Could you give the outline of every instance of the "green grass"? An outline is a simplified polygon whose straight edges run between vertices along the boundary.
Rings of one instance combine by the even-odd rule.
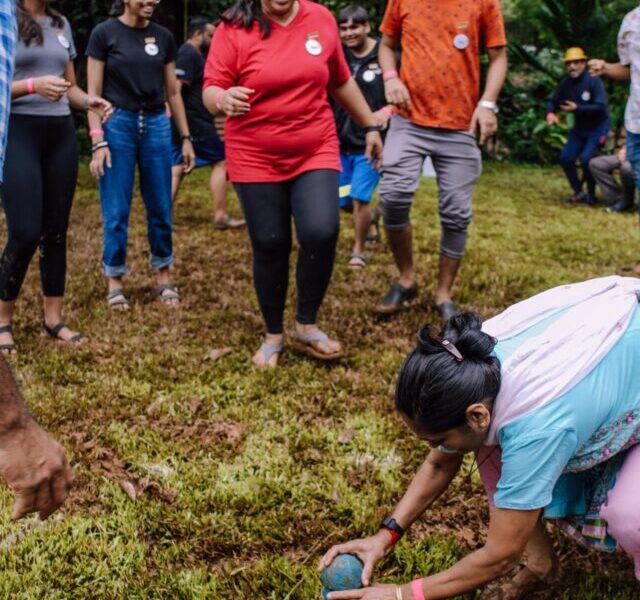
[[[345,267],[353,232],[345,217],[335,275],[321,317],[321,325],[344,342],[349,356],[331,368],[286,352],[277,371],[256,371],[248,363],[261,338],[262,324],[252,286],[249,244],[245,232],[213,232],[204,170],[188,178],[175,211],[176,279],[185,300],[178,313],[161,308],[153,299],[153,279],[148,269],[143,212],[137,200],[132,222],[127,289],[134,308],[129,315],[112,314],[106,309],[100,266],[101,231],[97,191],[84,169],[73,213],[69,244],[68,321],[91,336],[90,344],[70,351],[40,335],[38,269],[32,268],[18,306],[15,331],[21,354],[12,362],[34,414],[66,447],[77,477],[77,487],[65,508],[42,526],[34,520],[11,524],[9,517],[10,492],[1,488],[0,598],[186,598],[307,600],[319,597],[318,559],[329,545],[371,532],[401,494],[428,449],[403,427],[393,410],[391,397],[396,372],[421,323],[438,320],[431,307],[439,243],[435,182],[424,181],[414,207],[415,246],[424,302],[419,308],[386,321],[373,320],[370,310],[394,274],[385,246],[374,249],[368,270],[356,274]],[[455,294],[462,306],[490,316],[517,300],[557,284],[618,272],[638,257],[637,217],[562,205],[566,186],[557,169],[489,164],[476,190],[474,223]],[[382,580],[400,581],[442,569],[480,544],[486,531],[487,507],[476,475],[470,483],[462,476],[377,571]],[[630,599],[639,597],[630,562],[625,556],[604,557],[578,548],[565,538],[557,539],[566,570],[564,590],[541,598]],[[148,487],[134,501],[122,490],[121,480],[142,480]],[[215,361],[206,358],[211,348],[231,347],[233,352]],[[339,435],[352,428],[352,441],[340,444]]]

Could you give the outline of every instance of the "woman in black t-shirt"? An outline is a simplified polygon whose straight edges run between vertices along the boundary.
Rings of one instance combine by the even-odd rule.
[[[175,70],[176,47],[171,32],[150,20],[158,2],[154,0],[117,0],[113,5],[110,19],[97,26],[92,32],[87,49],[89,90],[96,90],[116,107],[112,118],[101,130],[99,121],[90,118],[93,155],[90,168],[99,181],[104,233],[103,268],[108,284],[107,302],[111,308],[125,310],[130,307],[122,287],[122,278],[128,272],[126,258],[128,226],[136,163],[139,169],[141,193],[147,212],[151,267],[157,270],[158,283],[157,294],[160,301],[169,306],[178,306],[179,300],[178,291],[171,281],[169,269],[173,262],[171,202],[171,132],[165,102],[169,104],[181,136],[185,173],[194,167],[195,157]]]

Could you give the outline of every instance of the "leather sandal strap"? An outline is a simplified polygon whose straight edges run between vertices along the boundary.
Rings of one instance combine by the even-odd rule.
[[[61,322],[59,323],[53,327],[49,327],[45,322],[44,326],[45,330],[52,338],[58,338],[59,336],[60,331],[66,327],[68,326],[63,322]]]
[[[123,288],[117,288],[119,289],[115,289],[108,293],[106,297],[107,301],[109,301],[119,296],[125,297]]]
[[[165,284],[158,286],[156,292],[159,298],[169,300],[174,299],[178,299],[180,298],[177,287],[172,284]],[[165,292],[170,292],[169,294],[165,294]]]
[[[0,327],[0,334],[6,333],[13,334],[12,325],[6,325]]]

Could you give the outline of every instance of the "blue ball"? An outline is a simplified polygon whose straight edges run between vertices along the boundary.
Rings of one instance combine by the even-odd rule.
[[[362,583],[361,579],[363,570],[363,564],[355,555],[349,554],[342,554],[337,556],[331,564],[322,572],[322,582],[325,588],[325,598],[327,591],[340,591],[358,589],[362,587]]]

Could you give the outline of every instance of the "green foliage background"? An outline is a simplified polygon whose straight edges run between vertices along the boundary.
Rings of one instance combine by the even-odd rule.
[[[535,162],[549,162],[556,159],[559,148],[563,145],[570,122],[559,127],[549,128],[543,123],[545,103],[563,72],[561,57],[565,47],[577,45],[583,47],[589,56],[617,60],[616,37],[623,16],[637,5],[637,0],[502,0],[509,42],[510,66],[509,78],[501,95],[501,128],[496,142],[488,151],[497,158]],[[216,19],[232,0],[162,0],[158,10],[158,20],[172,30],[179,42],[183,40],[185,25],[190,15],[204,14]],[[91,28],[106,18],[112,0],[61,0],[56,4],[71,21],[79,50],[83,53]],[[621,128],[628,86],[607,81],[613,128],[612,146]],[[359,0],[369,11],[374,25],[379,24],[386,4],[385,0]],[[333,12],[348,4],[348,0],[323,0]],[[78,65],[81,82],[83,79],[83,60]]]

